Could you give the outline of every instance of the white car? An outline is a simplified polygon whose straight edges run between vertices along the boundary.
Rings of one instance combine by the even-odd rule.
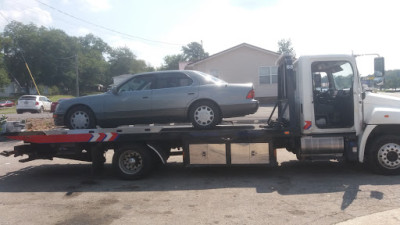
[[[45,111],[50,111],[51,106],[51,102],[47,97],[39,95],[24,95],[19,98],[16,106],[16,110],[18,114],[25,112],[37,113],[41,113]]]

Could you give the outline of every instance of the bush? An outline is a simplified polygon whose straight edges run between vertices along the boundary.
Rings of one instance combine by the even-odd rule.
[[[60,91],[58,87],[56,86],[52,86],[51,88],[50,86],[49,93],[51,95],[59,95],[60,93]]]

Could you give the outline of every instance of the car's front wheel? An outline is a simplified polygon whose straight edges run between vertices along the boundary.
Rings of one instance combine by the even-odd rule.
[[[208,101],[202,101],[196,103],[192,105],[189,112],[189,116],[190,120],[195,128],[204,129],[206,129],[214,127],[220,122],[221,118],[221,114],[218,107],[215,103]]]
[[[96,126],[95,118],[93,112],[88,108],[84,106],[76,106],[69,111],[66,118],[66,124],[69,129],[88,129],[95,128]]]

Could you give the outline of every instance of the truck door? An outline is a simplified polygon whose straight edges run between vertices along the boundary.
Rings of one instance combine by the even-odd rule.
[[[338,61],[315,61],[311,63],[314,112],[314,123],[318,129],[341,129],[345,128],[349,131],[355,131],[354,120],[355,116],[354,103],[353,86],[355,74],[352,65],[349,61],[340,60]]]

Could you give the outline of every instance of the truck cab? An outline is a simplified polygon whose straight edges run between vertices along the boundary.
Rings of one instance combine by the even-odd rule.
[[[287,127],[293,134],[291,142],[285,142],[286,149],[295,153],[299,159],[335,159],[344,158],[348,161],[366,162],[376,172],[384,174],[398,174],[400,170],[400,107],[400,98],[366,92],[362,88],[360,76],[356,63],[356,56],[350,55],[327,55],[305,56],[300,57],[292,63],[293,59],[286,55],[279,60],[278,81],[278,121],[282,127]],[[375,60],[375,76],[384,77],[384,59],[378,56]]]

